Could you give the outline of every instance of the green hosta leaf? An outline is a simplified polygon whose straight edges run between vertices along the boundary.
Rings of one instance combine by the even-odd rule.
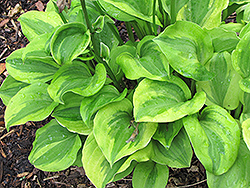
[[[209,106],[203,110],[201,116],[199,120],[194,116],[188,116],[183,119],[183,123],[186,130],[190,139],[196,155],[204,166],[207,171],[217,175],[227,172],[234,163],[237,157],[240,141],[240,131],[239,127],[237,123],[230,115],[226,110],[218,106]]]
[[[26,87],[25,87],[18,92],[15,96],[11,98],[5,112],[5,120],[7,130],[11,126],[27,123],[25,122],[29,121],[39,121],[43,120],[48,116],[50,115],[53,110],[58,104],[52,100],[47,92],[46,93],[48,85],[44,83],[35,83]]]
[[[63,24],[63,23],[59,15],[55,12],[51,12],[33,11],[29,11],[24,14],[21,15],[18,20],[21,23],[22,31],[24,34],[28,39],[30,41],[42,34],[46,33],[50,33],[58,26]]]
[[[142,148],[146,147],[157,128],[158,124],[154,123],[142,123],[138,124],[139,134],[135,137],[134,142],[126,142],[131,136],[135,128],[132,126],[129,128],[132,117],[132,106],[131,102],[127,99],[123,99],[122,101],[112,103],[106,106],[99,110],[95,117],[94,122],[94,126],[93,131],[97,142],[103,153],[111,165],[111,166],[117,161],[123,157],[131,154]]]
[[[190,91],[184,81],[177,77],[173,76],[169,81],[155,81],[147,79],[141,81],[135,91],[133,100],[134,106],[134,114],[136,122],[171,122],[182,118],[187,115],[193,114],[199,111],[205,103],[206,97],[204,92],[198,92],[190,101],[191,95]]]
[[[133,185],[134,188],[153,188],[151,187],[158,188],[165,188],[167,184],[169,175],[169,170],[167,166],[158,164],[152,161],[148,161],[148,162],[139,163],[135,168],[134,172],[133,173],[133,177],[132,181]]]
[[[133,21],[135,18],[131,15],[130,15],[124,11],[120,9],[114,5],[112,4],[114,3],[109,3],[108,1],[104,0],[98,0],[98,1],[100,4],[110,16],[116,18],[114,19],[125,21]]]
[[[236,32],[230,31],[228,31],[222,28],[218,27],[210,30],[207,30],[208,34],[211,36],[214,49],[215,52],[220,52],[227,51],[230,53],[235,49],[240,39],[237,35]]]
[[[194,79],[198,81],[205,81],[210,80],[213,76],[203,65],[212,57],[213,53],[212,41],[209,35],[197,25],[191,22],[179,21],[174,24],[168,27],[157,37],[152,40],[159,45],[161,50],[166,56],[171,66],[179,73],[186,77]]]
[[[183,6],[187,4],[189,0],[181,0],[175,1],[167,0],[163,0],[162,3],[164,10],[171,16],[173,16],[177,15],[177,14]],[[175,4],[175,10],[172,10],[171,12],[171,3],[174,2]],[[175,15],[172,15],[173,14]]]
[[[127,14],[133,17],[135,17],[151,23],[153,22],[153,1],[143,0],[137,0],[136,2],[132,0],[123,1],[117,0],[102,0],[99,2],[101,2],[105,9],[106,9],[105,5],[108,6],[107,8],[111,14],[111,15],[118,16],[120,16],[117,18],[121,18],[125,17],[125,19],[126,20],[121,19],[121,21],[130,21],[130,17],[126,19],[127,15]],[[161,26],[160,22],[156,16],[156,23]],[[107,4],[103,4],[102,2],[106,3]],[[118,15],[118,14],[122,14],[123,15]],[[117,10],[118,8],[118,12]],[[124,14],[125,12],[125,16]]]
[[[54,74],[58,70],[59,66],[56,63],[51,56],[47,56],[46,54],[40,54],[40,56],[36,56],[26,57],[23,61],[22,56],[24,52],[25,54],[25,48],[23,48],[13,52],[7,59],[6,62],[6,67],[10,75],[17,80],[20,81],[27,83],[44,82],[46,82],[52,79]]]
[[[246,92],[250,93],[250,72],[249,59],[250,47],[249,49],[250,38],[250,34],[249,32],[245,34],[238,44],[235,50],[232,55],[233,66],[234,68],[243,78],[239,83],[241,89]]]
[[[48,50],[47,52],[47,47],[50,43],[50,39],[52,35],[51,33],[46,33],[42,34],[33,39],[24,49],[22,53],[22,58],[24,61],[26,57],[36,57],[49,58],[50,54]]]
[[[114,164],[113,163],[112,168],[109,163],[106,159],[98,145],[92,133],[88,136],[88,137],[84,145],[82,157],[83,167],[87,176],[91,181],[97,188],[104,188],[106,184],[110,182],[120,167],[126,159],[127,158],[124,158],[118,161]]]
[[[243,108],[240,119],[241,123],[247,119],[250,118],[250,93],[247,93],[242,91],[240,96],[240,100],[243,105]]]
[[[226,24],[221,24],[219,27],[228,31],[236,32],[240,32],[241,30],[244,26],[242,23],[235,23],[231,22]]]
[[[183,126],[182,120],[179,120],[174,122],[163,124],[159,124],[158,128],[156,132],[153,137],[154,139],[159,141],[164,147],[169,148],[170,148],[172,142],[175,137],[179,132]]]
[[[242,123],[242,128],[243,136],[244,140],[247,145],[249,150],[250,150],[250,119],[248,119]]]
[[[206,0],[191,0],[180,12],[177,19],[191,21],[196,23],[199,25],[208,29],[213,29],[211,28],[218,27],[221,23],[221,13],[223,9],[227,8],[228,4],[228,0],[212,0],[214,1]]]
[[[246,146],[243,140],[242,139],[240,145],[239,149],[239,153],[235,162],[233,166],[225,173],[219,176],[217,176],[207,171],[207,182],[209,187],[212,188],[230,188],[228,187],[237,188],[246,188],[250,187],[250,181],[249,177],[250,171],[249,165],[250,167],[250,152],[248,148]]]
[[[123,172],[131,166],[136,161],[136,163],[139,162],[145,162],[150,160],[154,155],[154,148],[153,148],[154,146],[152,142],[152,140],[146,147],[142,149],[137,151],[128,157],[127,159],[122,165],[119,169],[117,173],[119,173]]]
[[[33,148],[29,156],[29,160],[35,167],[40,169],[44,171],[60,171],[65,169],[69,167],[73,164],[77,157],[77,153],[81,146],[82,145],[80,137],[76,134],[70,132],[65,128],[59,125],[56,121],[57,120],[53,120],[43,127],[37,130],[36,134],[36,138],[33,144]]]
[[[120,180],[125,177],[127,176],[132,172],[134,168],[137,164],[137,162],[136,161],[132,161],[129,167],[125,170],[121,172],[117,172],[112,180],[112,182]]]
[[[120,65],[127,78],[130,79],[135,80],[144,77],[156,80],[167,80],[169,77],[170,72],[169,69],[169,64],[167,59],[165,55],[161,51],[158,45],[152,40],[155,37],[151,36],[147,36],[141,41],[140,41],[137,47],[137,51],[138,55],[134,52],[134,53],[125,52],[121,54],[116,58],[116,62]]]
[[[207,97],[206,104],[209,105],[215,104],[220,105],[220,106],[230,110],[233,110],[237,108],[239,104],[239,94],[240,90],[238,82],[239,82],[240,78],[240,77],[237,72],[233,69],[231,59],[231,55],[227,52],[224,52],[220,53],[214,54],[213,58],[206,64],[207,69],[211,72],[214,73],[215,77],[212,80],[204,82],[197,82],[197,90],[199,91],[203,91],[206,93]]]
[[[160,144],[158,141],[153,141],[154,147],[153,145],[154,150],[154,154],[155,154],[152,160],[158,163],[163,165],[167,165],[173,168],[185,168],[190,167],[193,153],[188,136],[184,129],[182,129],[179,133],[174,139],[169,149]]]
[[[94,117],[94,115],[99,109],[112,102],[120,101],[121,100],[125,97],[127,93],[127,89],[124,90],[122,94],[119,93],[117,89],[114,86],[109,85],[105,86],[96,94],[90,97],[84,97],[81,103],[81,107],[80,110],[81,116],[83,120],[88,127],[91,127],[91,124]]]
[[[83,96],[89,96],[93,95],[99,91],[103,86],[105,82],[106,78],[106,72],[105,68],[103,64],[99,64],[96,66],[96,70],[94,76],[92,76],[88,68],[84,63],[76,61],[75,61],[71,64],[67,64],[62,66],[55,74],[50,86],[48,87],[48,91],[50,95],[54,100],[54,101],[59,102],[63,104],[62,96],[66,93],[70,91]]]
[[[250,24],[248,24],[244,26],[240,32],[239,37],[241,38],[247,33],[250,31]]]
[[[16,80],[10,75],[4,80],[4,81],[1,86],[0,91],[0,97],[5,105],[8,106],[8,104],[12,97],[20,90],[25,87],[29,85],[29,84],[21,82]]]
[[[78,133],[79,134],[88,135],[91,131],[91,129],[86,126],[81,117],[80,112],[80,104],[84,97],[70,92],[68,93],[66,93],[63,99],[65,104],[61,104],[55,108],[54,112],[53,112],[52,116],[56,118],[56,119],[62,126],[66,127],[69,131]]]
[[[73,59],[74,59],[78,56],[86,49],[90,42],[90,33],[87,29],[85,25],[81,23],[70,23],[62,25],[60,28],[57,29],[52,38],[50,48],[51,46],[51,52],[53,57],[58,64],[64,64],[71,63]]]

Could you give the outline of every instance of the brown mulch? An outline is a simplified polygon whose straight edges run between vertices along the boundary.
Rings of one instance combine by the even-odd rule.
[[[28,122],[23,125],[12,127],[8,133],[4,126],[4,114],[5,106],[0,99],[0,188],[5,187],[37,188],[72,187],[82,188],[87,187],[94,187],[85,175],[83,168],[73,166],[63,171],[57,172],[45,172],[35,168],[28,160],[28,156],[32,148],[32,143],[35,138],[35,134],[36,130],[46,124],[50,119],[45,120],[41,122]],[[30,10],[43,10],[46,6],[47,0],[0,0],[0,83],[6,78],[7,74],[5,67],[5,60],[8,55],[15,50],[27,46],[28,40],[23,35],[19,24],[17,18],[23,13]],[[170,176],[167,188],[174,187],[188,187],[205,188],[207,187],[206,180],[205,169],[194,155],[192,162],[192,167],[185,169],[174,169],[170,168]],[[132,174],[122,180],[106,185],[110,188],[132,188]],[[117,27],[124,40],[127,40],[126,35],[126,28],[124,22],[119,22]]]

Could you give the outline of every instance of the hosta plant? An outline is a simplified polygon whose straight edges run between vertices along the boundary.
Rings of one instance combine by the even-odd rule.
[[[49,123],[37,130],[29,160],[36,167],[45,171],[61,171],[73,165],[83,166],[87,176],[97,188],[105,187],[107,183],[121,179],[133,171],[132,187],[164,188],[168,182],[169,168],[189,168],[194,153],[206,169],[208,186],[211,188],[250,187],[250,50],[249,46],[250,42],[250,5],[248,1],[218,0],[91,0],[54,1],[50,0],[45,12],[29,11],[19,18],[23,32],[30,42],[26,47],[15,51],[7,58],[6,65],[9,75],[0,88],[0,95],[7,108],[5,114],[6,129],[30,121],[40,121],[50,116],[54,117]],[[114,19],[125,22],[129,39],[126,43],[120,38]],[[225,24],[225,20],[235,11],[237,23]],[[133,29],[138,39],[134,37]]]

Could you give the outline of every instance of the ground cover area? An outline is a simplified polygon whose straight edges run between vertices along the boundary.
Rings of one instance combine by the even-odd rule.
[[[85,175],[83,168],[73,166],[63,171],[57,172],[45,172],[35,168],[28,160],[28,156],[32,148],[32,142],[34,142],[36,130],[52,119],[50,117],[42,122],[28,122],[23,125],[12,127],[9,132],[5,129],[4,118],[5,107],[1,100],[0,103],[0,188],[5,187],[13,187],[30,188],[43,187],[47,188],[54,187],[75,187],[79,188],[90,187],[94,187]],[[18,23],[17,18],[23,13],[30,10],[44,11],[48,0],[0,0],[0,84],[5,79],[8,74],[5,68],[5,60],[12,51],[27,46],[28,41],[21,32],[20,24]],[[167,187],[179,187],[184,188],[188,187],[207,188],[205,170],[197,158],[194,155],[191,167],[186,169],[170,169],[169,181]],[[132,187],[132,175],[130,175],[117,182],[112,182],[106,186],[110,188],[128,188]],[[125,24],[121,22],[116,22],[117,27],[124,41],[128,40],[127,39]]]

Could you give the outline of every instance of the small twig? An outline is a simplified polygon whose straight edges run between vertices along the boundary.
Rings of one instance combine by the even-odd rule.
[[[55,175],[55,176],[44,178],[43,181],[54,179],[59,178],[59,175]]]
[[[177,187],[175,188],[185,188],[192,187],[205,182],[208,180],[206,179],[204,180],[203,180],[199,182],[189,185],[188,185]]]
[[[6,57],[2,59],[1,58],[0,62],[4,61],[7,57]]]
[[[0,60],[2,57],[8,49],[9,48],[5,48],[1,54],[0,55]]]
[[[0,140],[1,140],[6,137],[13,133],[14,132],[16,131],[14,129],[12,130],[1,137]]]

